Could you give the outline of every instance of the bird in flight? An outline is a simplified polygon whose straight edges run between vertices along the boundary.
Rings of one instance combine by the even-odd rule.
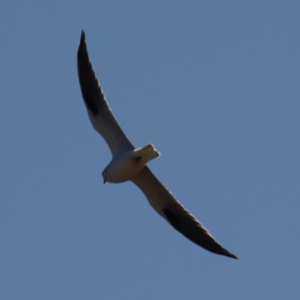
[[[172,194],[156,177],[146,164],[152,160],[158,158],[160,154],[151,143],[143,148],[135,148],[123,131],[113,114],[97,78],[88,54],[84,31],[82,31],[80,43],[78,51],[78,70],[79,80],[83,98],[87,109],[90,120],[95,130],[99,132],[107,143],[112,154],[112,159],[104,170],[102,174],[104,182],[117,183],[128,181],[132,181],[144,193],[150,204],[158,214],[162,216],[175,229],[196,244],[211,252],[237,259],[239,258],[221,246],[201,223],[188,211],[179,202]]]

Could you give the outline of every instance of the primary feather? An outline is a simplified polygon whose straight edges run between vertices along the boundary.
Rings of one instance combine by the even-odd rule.
[[[117,155],[127,150],[134,149],[134,147],[124,133],[113,114],[93,69],[93,67],[89,59],[84,31],[82,31],[80,45],[78,51],[78,70],[79,80],[83,98],[86,105],[89,117],[94,128],[97,131],[101,134],[107,143],[113,155]]]

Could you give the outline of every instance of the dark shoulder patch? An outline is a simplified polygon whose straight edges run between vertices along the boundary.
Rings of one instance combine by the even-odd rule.
[[[165,208],[163,211],[163,212],[172,226],[174,226],[174,227],[180,224],[180,221],[179,220],[175,215],[169,208]]]

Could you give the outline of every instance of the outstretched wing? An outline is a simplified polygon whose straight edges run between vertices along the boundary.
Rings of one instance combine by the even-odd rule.
[[[140,188],[147,198],[151,206],[164,218],[178,231],[193,242],[211,252],[237,259],[239,258],[221,246],[201,223],[180,204],[171,193],[154,175],[146,165],[139,174],[131,180]]]
[[[78,70],[79,80],[83,98],[92,124],[96,131],[98,131],[103,137],[107,143],[111,151],[113,156],[117,155],[127,150],[134,149],[134,147],[124,133],[113,114],[111,110],[96,76],[91,62],[88,55],[87,46],[85,39],[85,33],[82,31],[81,39],[78,51]]]

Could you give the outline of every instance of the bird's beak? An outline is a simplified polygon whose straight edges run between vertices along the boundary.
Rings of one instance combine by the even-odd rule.
[[[106,182],[105,178],[103,181],[103,184],[107,183]]]

